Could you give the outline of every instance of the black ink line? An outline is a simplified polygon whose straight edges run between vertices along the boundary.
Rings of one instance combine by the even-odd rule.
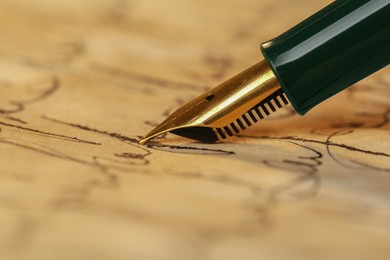
[[[3,139],[0,139],[0,143],[2,143],[12,145],[17,147],[26,149],[32,151],[47,155],[48,156],[59,159],[64,159],[69,161],[78,163],[94,167],[97,167],[98,165],[91,163],[87,161],[76,158],[71,157],[60,153],[42,149],[36,148],[38,147],[29,146],[25,144],[22,144]]]
[[[56,119],[51,118],[46,116],[42,116],[42,118],[50,121],[65,125],[70,126],[81,129],[87,131],[105,135],[136,146],[137,147],[146,151],[148,155],[152,153],[147,149],[143,148],[139,143],[140,138],[135,138],[122,135],[122,134],[100,130],[79,124],[69,123]],[[158,143],[159,142],[152,141],[145,147],[152,149],[158,150],[162,150],[161,148],[167,148],[171,150],[164,150],[162,151],[171,152],[183,150],[192,151],[199,151],[209,153],[227,154],[228,155],[235,153],[232,151],[228,151],[217,149],[201,148],[189,146],[166,145]]]
[[[151,152],[147,149],[139,145],[138,146],[139,139],[126,136],[122,135],[123,134],[116,133],[100,130],[79,124],[69,123],[56,119],[50,118],[46,116],[42,116],[43,119],[60,124],[69,126],[80,129],[86,131],[104,135],[120,141],[124,142],[144,151],[144,153],[142,154],[134,154],[128,153],[125,155],[119,156],[121,155],[116,155],[114,156],[125,158],[124,156],[128,156],[128,159],[132,159],[141,160],[144,165],[151,163],[145,158],[150,155],[151,155]],[[99,158],[95,158],[96,161]]]
[[[60,87],[60,83],[58,78],[54,77],[49,88],[39,95],[38,96],[28,100],[22,101],[14,101],[12,100],[8,102],[14,106],[15,106],[15,108],[10,110],[0,109],[0,114],[8,114],[17,113],[22,111],[25,109],[25,105],[30,105],[37,102],[47,98],[55,92],[56,92],[59,87]]]
[[[150,161],[145,158],[151,154],[138,154],[137,156],[127,157],[121,157],[114,154],[117,158],[131,159],[126,161],[122,160],[117,160],[113,158],[106,157],[100,156],[95,156],[93,157],[96,164],[108,166],[101,162],[101,161],[105,161],[109,163],[114,163],[118,165],[131,166],[139,166],[146,165],[150,164]],[[112,165],[111,165],[107,168],[120,168],[120,167]],[[121,168],[123,171],[128,172],[128,168]]]
[[[175,153],[175,149],[177,151],[183,150],[181,151],[196,151],[203,152],[198,154],[215,154],[232,155],[236,153],[234,151],[230,151],[219,149],[214,149],[199,147],[188,146],[168,145],[162,144],[155,141],[150,141],[147,145],[147,147],[152,149]],[[170,150],[161,149],[163,148],[167,148]]]
[[[80,139],[76,137],[71,137],[64,135],[56,134],[39,130],[21,126],[11,124],[0,121],[0,125],[1,125],[19,130],[25,131],[39,135],[45,136],[46,137],[59,139],[72,142],[89,144],[94,145],[101,145],[101,143],[94,142],[81,139]]]
[[[386,109],[383,113],[366,113],[368,112],[360,113],[356,113],[357,117],[358,116],[366,117],[371,119],[380,117],[380,122],[377,122],[379,123],[373,125],[369,125],[364,122],[350,122],[343,124],[334,124],[331,126],[338,128],[355,128],[353,129],[360,128],[373,128],[378,129],[383,127],[389,123],[390,117],[390,109]]]
[[[19,123],[26,125],[27,123],[27,122],[19,118],[14,117],[7,115],[3,115],[3,118],[6,119]]]
[[[342,166],[346,168],[352,169],[356,170],[356,168],[350,166],[342,162],[336,158],[330,150],[330,146],[328,145],[326,145],[326,149],[329,156],[336,162]],[[346,131],[339,131],[335,132],[328,136],[327,140],[326,138],[326,143],[330,143],[331,139],[335,136],[340,135],[347,135],[353,133],[353,131],[352,130],[348,130]]]
[[[361,166],[366,168],[375,170],[379,171],[388,172],[390,173],[390,169],[388,168],[382,168],[375,166],[369,165],[365,163],[359,162],[355,160],[349,160],[352,162],[356,164],[361,165]]]
[[[23,111],[24,108],[22,104],[17,103],[13,101],[10,101],[10,105],[11,104],[16,107],[13,109],[8,110],[4,109],[1,109],[0,107],[0,114],[10,114],[19,112]]]
[[[380,117],[382,121],[375,125],[371,126],[373,128],[381,128],[388,124],[390,119],[390,109],[388,109],[382,113],[378,114],[374,113],[358,113],[358,115],[367,116],[367,117],[372,118],[374,116]]]
[[[45,116],[42,116],[43,119],[57,123],[73,127],[83,130],[100,134],[106,135],[118,140],[133,143],[138,143],[140,139],[125,136],[117,133],[100,130],[79,124],[69,123],[56,119]]]
[[[360,169],[361,168],[355,167],[351,167],[353,166],[348,165],[340,160],[337,159],[330,150],[330,148],[328,144],[326,147],[328,155],[336,162],[343,166],[343,167],[355,170]],[[390,172],[390,169],[382,168],[373,166],[359,162],[355,160],[348,160],[354,163],[369,169],[381,171]],[[353,130],[349,130],[347,131],[338,131],[330,135],[327,139],[327,143],[329,143],[332,138],[338,135],[347,135],[353,133]]]
[[[321,180],[318,174],[318,169],[322,164],[323,154],[316,150],[312,148],[293,142],[289,141],[289,143],[299,146],[308,150],[316,154],[312,156],[298,156],[297,159],[310,160],[308,161],[304,161],[289,159],[285,159],[279,162],[286,165],[290,170],[291,166],[297,166],[301,171],[299,172],[303,174],[286,183],[279,185],[271,190],[270,197],[272,202],[278,201],[278,197],[282,193],[286,191],[291,190],[295,187],[305,182],[312,181],[312,185],[310,190],[306,192],[302,192],[298,193],[295,197],[297,199],[308,199],[313,197],[317,195],[320,189],[321,185]],[[281,169],[283,170],[286,169],[277,165],[278,161],[264,161],[263,163],[272,168]],[[307,171],[303,170],[306,169]]]
[[[297,141],[320,144],[325,146],[330,145],[328,146],[333,146],[345,149],[350,151],[364,153],[364,154],[368,154],[380,156],[390,157],[390,154],[382,152],[378,152],[374,151],[366,150],[347,145],[345,144],[335,143],[331,141],[322,141],[302,138],[290,136],[278,137],[263,136],[259,137],[253,136],[244,136],[242,135],[237,137],[246,138],[261,139],[272,140]]]
[[[20,103],[24,105],[27,104],[31,104],[42,100],[45,99],[53,94],[57,91],[60,86],[60,82],[58,78],[53,76],[51,86],[46,90],[42,93],[36,97],[32,99],[20,102]]]

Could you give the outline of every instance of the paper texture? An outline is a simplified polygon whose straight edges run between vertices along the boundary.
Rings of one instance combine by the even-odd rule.
[[[217,144],[204,144],[171,135],[163,136],[150,146],[140,146],[137,141],[180,105],[261,60],[259,44],[272,38],[326,5],[331,1],[235,0],[99,1],[2,0],[0,4],[0,224],[0,259],[50,259],[116,259],[224,259],[390,259],[390,221],[390,69],[386,68],[325,102],[303,117],[296,115],[292,108],[287,108],[253,127],[227,143]]]

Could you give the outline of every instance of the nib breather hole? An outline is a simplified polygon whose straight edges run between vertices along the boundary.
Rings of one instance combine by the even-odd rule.
[[[214,99],[215,95],[213,94],[211,94],[207,96],[206,99],[208,101],[212,101],[210,100]]]

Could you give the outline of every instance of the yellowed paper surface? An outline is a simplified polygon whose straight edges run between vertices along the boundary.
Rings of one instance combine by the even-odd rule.
[[[164,136],[149,146],[141,146],[136,141],[183,103],[261,60],[258,44],[272,38],[326,5],[331,1],[219,0],[214,1],[198,0],[133,0],[97,1],[2,0],[0,7],[0,259],[58,260],[105,259],[222,259],[390,259],[390,223],[390,69],[386,68],[325,102],[303,117],[296,115],[291,107],[285,109],[226,143],[220,144],[204,144],[171,135]]]

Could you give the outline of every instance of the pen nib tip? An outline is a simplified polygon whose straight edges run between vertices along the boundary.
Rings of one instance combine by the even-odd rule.
[[[150,140],[147,138],[141,138],[143,139],[139,140],[139,144],[144,145]]]

